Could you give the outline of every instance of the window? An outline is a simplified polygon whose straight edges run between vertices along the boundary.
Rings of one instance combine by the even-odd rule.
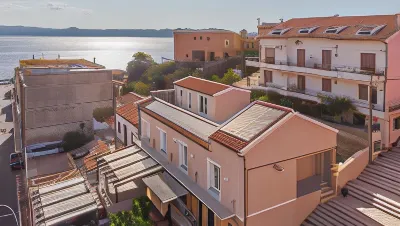
[[[273,82],[272,71],[269,71],[265,70],[264,73],[264,79],[265,83],[271,83]]]
[[[311,33],[319,27],[310,27],[308,28],[303,28],[299,29],[298,33],[303,34],[307,34]]]
[[[250,48],[254,48],[254,42],[252,42],[252,47]]]
[[[368,87],[367,85],[359,84],[359,98],[360,100],[364,100],[368,101]]]
[[[142,126],[141,128],[142,132],[141,136],[145,138],[143,139],[148,139],[149,142],[150,140],[150,126],[149,122],[145,121],[147,120],[142,119]]]
[[[202,40],[202,36],[200,36],[200,40]]]
[[[165,132],[163,130],[159,129],[160,133],[160,150],[165,153],[167,153],[167,136]]]
[[[361,70],[369,71],[374,72],[375,72],[375,65],[376,55],[373,53],[361,53]]]
[[[194,40],[196,40],[196,37],[194,37]]]
[[[322,91],[329,92],[331,92],[331,83],[332,85],[331,80],[332,79],[328,79],[322,78]]]
[[[394,130],[396,130],[400,129],[400,117],[396,118],[393,120],[393,126]]]
[[[324,32],[324,33],[331,34],[338,34],[342,31],[348,27],[349,26],[335,26],[337,27],[333,26],[335,27],[328,27]]]
[[[213,189],[219,192],[221,190],[220,183],[220,166],[218,165],[214,162],[208,159],[208,164],[209,188]]]
[[[250,47],[249,43],[246,43],[246,48],[250,48]]]
[[[357,31],[356,35],[364,35],[368,36],[373,35],[377,33],[385,27],[387,25],[383,25],[375,26],[377,25],[373,25],[371,26],[364,26]]]
[[[183,90],[180,90],[180,106],[182,106],[183,98]]]
[[[276,29],[270,32],[269,35],[282,35],[284,34],[292,28],[287,28],[285,29]]]
[[[297,82],[297,89],[303,91],[305,91],[305,85],[306,87],[305,81],[306,83],[305,78],[306,77],[302,75],[298,75]]]
[[[228,47],[229,45],[229,40],[225,40],[225,47]]]
[[[183,169],[187,174],[188,168],[188,150],[187,145],[181,142],[179,142],[179,149],[180,159],[179,157],[180,165],[181,169]]]
[[[138,137],[137,133],[131,132],[131,143],[134,144],[134,141],[138,139]]]
[[[265,63],[274,64],[275,64],[275,48],[266,48],[265,51]]]
[[[207,97],[206,97],[199,95],[199,112],[202,113],[207,114]]]
[[[121,133],[121,126],[119,121],[118,124],[118,133]]]
[[[374,87],[372,87],[372,100],[371,100],[373,104],[377,104],[377,89]]]
[[[207,41],[210,41],[210,37],[207,37]]]
[[[192,97],[191,93],[189,91],[188,93],[188,108],[191,109]]]

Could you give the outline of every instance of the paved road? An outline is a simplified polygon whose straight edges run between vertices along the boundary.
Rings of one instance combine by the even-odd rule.
[[[0,205],[5,205],[9,206],[14,210],[18,217],[17,193],[16,188],[16,175],[20,172],[16,171],[11,171],[9,164],[9,157],[10,153],[14,152],[14,138],[13,134],[12,113],[11,103],[10,100],[3,100],[5,91],[5,87],[0,85],[0,107],[1,111],[0,116],[0,129],[6,129],[6,133],[4,134],[0,132],[0,177],[1,181],[0,188]],[[15,219],[10,210],[4,207],[0,207],[0,226],[12,226],[16,225]],[[7,86],[7,90],[11,89],[11,86]]]

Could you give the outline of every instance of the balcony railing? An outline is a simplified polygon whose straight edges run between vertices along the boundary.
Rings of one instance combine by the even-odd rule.
[[[267,58],[262,60],[263,63],[278,65],[293,66],[298,67],[302,67],[306,68],[323,70],[330,71],[336,71],[341,72],[354,73],[368,75],[384,76],[385,74],[386,68],[384,67],[376,68],[356,67],[344,65],[322,64],[315,63],[311,62],[306,62],[304,66],[299,66],[297,62],[279,61],[271,58]]]

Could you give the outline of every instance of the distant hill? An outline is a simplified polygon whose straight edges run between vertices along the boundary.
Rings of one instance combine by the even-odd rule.
[[[84,37],[173,37],[173,29],[162,29],[158,30],[154,29],[97,29],[81,29],[74,27],[64,29],[42,28],[36,27],[14,26],[0,26],[0,35],[19,36],[61,36]]]

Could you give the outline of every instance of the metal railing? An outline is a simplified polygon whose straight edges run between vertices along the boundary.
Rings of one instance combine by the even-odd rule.
[[[367,67],[357,67],[345,65],[324,64],[320,64],[312,62],[305,62],[305,65],[299,65],[298,62],[294,62],[284,61],[274,60],[271,58],[262,59],[263,64],[264,63],[278,65],[282,65],[300,67],[330,71],[344,72],[360,74],[369,75],[385,76],[386,67],[365,68]]]

